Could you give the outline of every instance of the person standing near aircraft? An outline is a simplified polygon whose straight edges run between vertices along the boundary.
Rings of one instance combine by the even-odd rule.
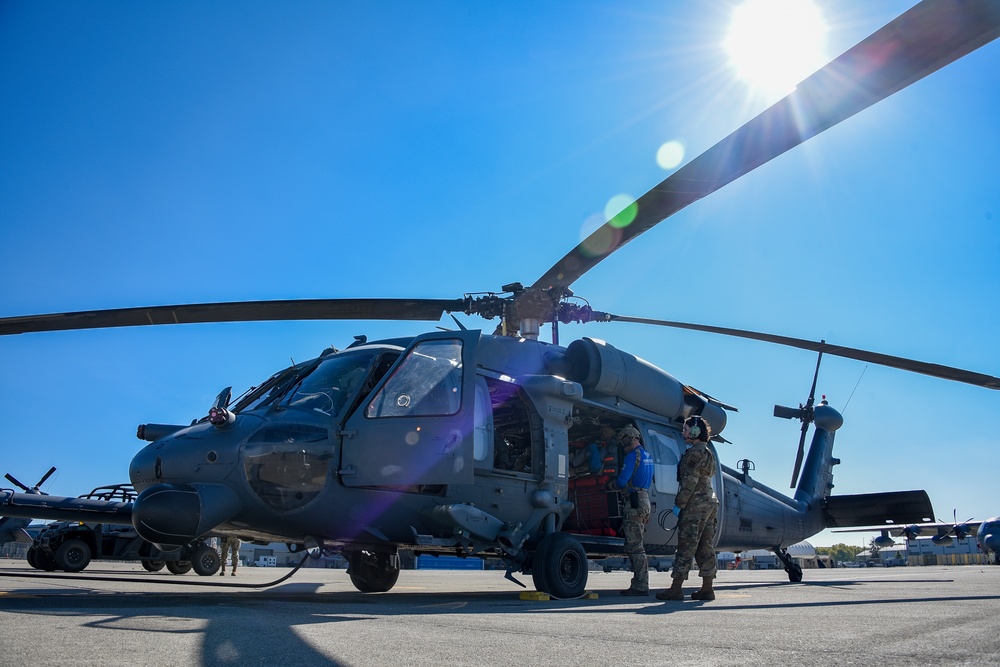
[[[693,416],[684,421],[682,436],[689,447],[682,457],[677,470],[679,486],[672,512],[678,516],[678,544],[672,572],[672,584],[670,588],[657,594],[656,598],[660,600],[684,600],[683,583],[687,578],[693,559],[697,561],[702,579],[702,588],[691,595],[694,600],[715,600],[713,581],[717,573],[717,560],[713,542],[716,531],[719,502],[710,482],[716,468],[715,456],[708,445],[711,432],[708,424],[701,416]]]
[[[619,441],[625,453],[620,473],[613,483],[614,488],[622,491],[625,499],[623,517],[624,549],[629,558],[633,575],[629,588],[620,592],[623,596],[649,596],[648,563],[643,544],[646,524],[649,520],[651,508],[648,492],[653,476],[653,461],[651,456],[642,445],[641,436],[638,430],[632,426],[625,426],[619,433]]]
[[[222,541],[221,552],[221,563],[220,576],[225,576],[225,564],[228,553],[231,552],[231,576],[235,576],[239,559],[239,550],[241,546],[241,542],[236,536],[226,535]]]

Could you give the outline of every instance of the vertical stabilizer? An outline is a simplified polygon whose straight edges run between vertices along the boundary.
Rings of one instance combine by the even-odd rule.
[[[832,456],[835,433],[843,424],[843,418],[838,411],[831,407],[824,399],[815,409],[814,418],[815,431],[794,496],[795,500],[813,506],[829,496],[833,487],[833,477],[832,468],[841,461]]]

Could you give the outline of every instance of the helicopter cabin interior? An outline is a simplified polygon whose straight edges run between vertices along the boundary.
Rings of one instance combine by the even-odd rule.
[[[575,507],[563,526],[564,531],[590,535],[618,536],[622,523],[621,494],[607,487],[617,476],[624,453],[617,441],[617,430],[634,422],[614,413],[587,406],[569,431],[569,470],[568,499]],[[488,395],[492,422],[492,474],[504,476],[525,476],[538,477],[542,472],[539,467],[542,460],[543,436],[542,421],[519,385],[487,377],[482,379]],[[477,430],[490,431],[489,419],[481,408],[476,418]],[[477,443],[477,461],[486,456],[484,440]]]

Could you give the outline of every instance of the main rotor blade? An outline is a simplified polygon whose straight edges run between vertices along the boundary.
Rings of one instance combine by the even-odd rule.
[[[212,303],[100,310],[0,318],[0,335],[36,332],[169,324],[290,320],[419,320],[436,321],[447,311],[462,311],[464,302],[460,300],[426,299],[311,299]]]
[[[1000,389],[1000,378],[967,370],[852,348],[834,345],[822,341],[818,342],[778,335],[762,333],[745,330],[646,318],[641,318],[608,314],[608,321],[639,323],[698,331],[756,340],[818,352],[825,354],[843,357],[969,384],[996,390]]]
[[[1000,36],[1000,4],[994,0],[925,0],[805,79],[797,89],[661,182],[634,203],[635,217],[630,221],[625,211],[606,223],[553,266],[530,288],[535,291],[553,288],[558,293],[626,243],[692,203],[708,195],[790,149]]]

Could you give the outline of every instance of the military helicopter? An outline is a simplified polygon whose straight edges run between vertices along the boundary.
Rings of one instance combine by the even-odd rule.
[[[997,389],[1000,379],[983,374],[796,338],[600,312],[575,300],[569,286],[612,252],[676,212],[798,144],[1000,35],[999,13],[988,3],[923,2],[807,79],[792,94],[683,167],[591,235],[530,286],[511,282],[498,292],[451,299],[341,299],[202,304],[15,317],[0,320],[0,334],[155,324],[292,319],[438,321],[445,312],[500,320],[492,334],[458,328],[405,338],[357,342],[284,369],[236,400],[227,387],[194,425],[144,424],[137,435],[151,443],[134,457],[128,475],[140,494],[133,504],[112,509],[122,521],[131,522],[145,539],[163,546],[178,545],[211,531],[267,542],[282,541],[299,550],[341,550],[349,561],[351,582],[363,592],[389,591],[400,576],[397,550],[500,557],[511,576],[529,573],[537,590],[569,598],[585,591],[589,558],[622,553],[617,531],[622,498],[570,467],[574,446],[595,439],[601,427],[638,426],[656,462],[655,507],[645,546],[650,554],[669,554],[676,546],[671,514],[676,465],[683,448],[678,425],[689,414],[701,414],[721,439],[730,406],[611,344],[590,337],[560,345],[558,324],[614,321],[693,329],[785,344]],[[815,400],[815,379],[808,400],[797,408],[776,407],[776,416],[801,420],[802,428],[790,498],[751,479],[749,461],[738,470],[720,465],[713,482],[722,504],[717,549],[770,548],[781,558],[792,582],[803,575],[784,549],[828,527],[917,522],[934,515],[923,491],[832,496],[833,442],[843,417],[823,399]],[[4,515],[63,518],[104,509],[4,491],[0,503]],[[545,323],[554,329],[551,344],[538,339]],[[810,423],[816,427],[807,455],[804,446]]]

